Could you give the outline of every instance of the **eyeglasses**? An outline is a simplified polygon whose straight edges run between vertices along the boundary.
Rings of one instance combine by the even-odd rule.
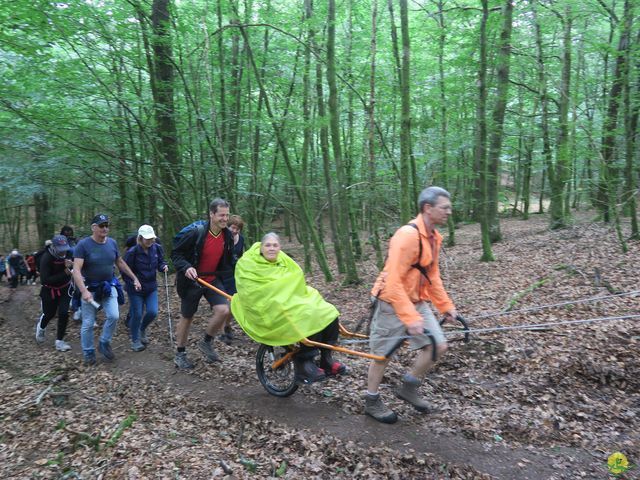
[[[97,225],[99,228],[109,228],[110,225],[107,223],[104,223]]]

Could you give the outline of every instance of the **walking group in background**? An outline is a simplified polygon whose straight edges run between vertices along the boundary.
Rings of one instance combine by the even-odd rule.
[[[332,345],[338,341],[339,311],[306,283],[302,269],[282,251],[279,236],[269,232],[244,255],[243,221],[238,215],[230,215],[230,204],[217,197],[210,203],[207,221],[197,221],[182,229],[174,238],[170,257],[176,272],[176,287],[180,302],[180,318],[176,326],[175,366],[179,369],[193,369],[194,364],[187,354],[189,332],[202,296],[209,303],[212,313],[197,347],[208,363],[221,360],[213,339],[230,344],[233,339],[230,326],[232,312],[246,333],[256,341],[270,345],[288,345],[305,338]],[[127,319],[132,351],[143,351],[150,342],[147,330],[158,314],[158,272],[166,274],[169,267],[152,225],[142,225],[128,241],[126,253],[121,257],[116,241],[109,237],[110,219],[106,214],[98,214],[91,220],[91,235],[75,243],[72,229],[66,226],[50,240],[44,250],[33,256],[34,272],[40,272],[42,312],[36,323],[36,341],[42,344],[49,321],[58,315],[56,349],[64,352],[72,348],[65,340],[70,305],[81,313],[81,344],[85,366],[97,363],[94,329],[98,312],[103,311],[105,319],[96,349],[107,362],[115,359],[111,343],[119,316],[119,306],[125,303],[124,290],[130,300]],[[442,283],[437,258],[443,238],[434,227],[445,225],[452,210],[450,194],[440,187],[430,187],[422,191],[418,199],[419,215],[410,223],[398,229],[390,240],[388,256],[371,292],[374,304],[370,340],[371,353],[382,356],[399,336],[408,334],[410,349],[419,351],[414,365],[405,374],[395,395],[422,412],[432,412],[430,404],[418,395],[418,388],[426,374],[447,349],[447,342],[432,311],[432,305],[451,322],[458,314]],[[294,359],[296,382],[311,383],[348,372],[347,366],[333,358],[330,350],[302,347]],[[365,413],[380,422],[394,423],[398,417],[382,400],[378,391],[388,361],[373,361],[369,367],[366,392],[364,396]],[[14,289],[23,270],[29,268],[29,262],[15,250],[1,261],[0,279],[6,274]],[[231,305],[226,296],[201,285],[199,279],[234,297]],[[124,281],[124,289],[115,274],[117,266]],[[428,329],[434,343],[424,332]]]

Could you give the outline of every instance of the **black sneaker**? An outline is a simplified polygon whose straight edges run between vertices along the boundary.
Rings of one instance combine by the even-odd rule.
[[[324,370],[320,368],[310,359],[298,359],[294,358],[295,376],[296,382],[303,384],[309,384],[324,380],[326,377]]]
[[[110,362],[114,360],[115,356],[112,350],[109,342],[104,342],[100,341],[98,347],[98,351],[104,356],[106,360]]]

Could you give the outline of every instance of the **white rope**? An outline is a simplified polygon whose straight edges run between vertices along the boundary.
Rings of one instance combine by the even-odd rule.
[[[450,330],[443,331],[443,335],[447,336],[457,334],[472,334],[487,333],[501,331],[525,330],[550,327],[564,325],[581,324],[632,319],[640,319],[640,314],[636,315],[632,315],[609,317],[603,317],[588,319],[572,320],[534,324],[528,324],[509,326],[483,328],[466,330],[462,329]],[[369,338],[362,340],[344,340],[340,342],[343,344],[352,344],[369,342]],[[412,335],[385,337],[385,340],[391,340],[410,339]]]
[[[544,309],[574,304],[587,303],[589,302],[634,295],[640,294],[640,290],[636,290],[634,291],[604,296],[600,296],[579,300],[574,300],[557,303],[525,308],[517,310],[511,310],[494,313],[485,314],[473,317],[469,317],[469,320],[476,320],[495,317],[505,315],[509,315],[519,313],[523,313],[536,311]]]

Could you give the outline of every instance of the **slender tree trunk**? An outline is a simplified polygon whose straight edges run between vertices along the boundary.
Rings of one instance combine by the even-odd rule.
[[[572,14],[570,5],[566,5],[564,15],[562,19],[563,25],[563,52],[559,107],[559,119],[555,168],[552,175],[550,170],[549,176],[551,191],[550,220],[552,229],[563,228],[568,225],[568,210],[564,207],[567,196],[566,192],[570,184],[571,157],[569,133],[569,120],[568,116],[571,96],[570,90],[571,86],[571,71],[573,40],[572,36]]]
[[[500,47],[497,59],[497,75],[496,98],[492,114],[492,120],[488,160],[487,195],[487,212],[489,228],[489,238],[492,243],[500,241],[501,235],[498,211],[498,195],[500,180],[500,157],[503,138],[504,120],[508,96],[510,64],[513,5],[510,0],[506,0],[502,11],[503,25],[500,37]]]
[[[481,0],[482,12],[480,27],[479,46],[480,50],[478,70],[478,97],[476,113],[476,127],[474,163],[479,166],[479,181],[480,195],[476,205],[481,227],[481,237],[483,252],[480,261],[493,261],[494,257],[492,251],[490,237],[490,229],[488,211],[488,179],[489,175],[487,157],[487,129],[486,114],[487,92],[486,76],[487,66],[487,24],[489,13],[488,0]]]
[[[376,97],[375,90],[376,84],[375,80],[376,64],[377,42],[377,13],[378,5],[377,0],[372,0],[371,27],[370,60],[370,84],[368,113],[368,135],[367,139],[368,151],[368,172],[369,192],[368,201],[366,205],[366,212],[368,228],[370,233],[371,243],[374,249],[378,268],[382,268],[384,261],[378,231],[378,220],[374,207],[378,205],[378,191],[376,173],[377,168],[375,142],[375,109]]]
[[[636,199],[637,195],[637,176],[634,166],[634,160],[636,156],[636,150],[638,131],[638,120],[640,109],[640,56],[636,65],[636,69],[637,73],[635,91],[635,103],[632,95],[631,74],[631,48],[627,50],[628,59],[627,62],[628,66],[625,87],[625,174],[624,197],[626,209],[626,214],[631,218],[631,234],[630,238],[635,240],[640,239],[640,235],[638,223]],[[637,37],[635,46],[640,45],[640,30]]]
[[[340,243],[338,236],[337,210],[335,207],[335,196],[331,170],[329,139],[329,130],[327,126],[327,116],[324,98],[323,79],[323,74],[321,62],[315,61],[316,75],[315,81],[317,102],[317,115],[320,126],[320,147],[322,159],[323,174],[327,191],[327,207],[334,253],[339,273],[345,273],[346,269],[344,259],[343,250],[349,246]],[[313,50],[318,51],[315,28],[311,27],[309,31],[309,41]],[[307,10],[307,18],[312,18],[312,0],[305,0],[305,7]]]
[[[401,78],[400,90],[401,100],[401,110],[400,155],[400,206],[401,222],[407,222],[412,218],[414,210],[411,195],[413,191],[411,180],[412,172],[411,164],[412,160],[411,155],[411,123],[410,100],[410,46],[409,35],[408,4],[407,0],[399,0],[400,8],[402,47]]]
[[[328,100],[330,128],[334,161],[338,183],[338,200],[339,204],[337,209],[339,228],[337,234],[338,239],[345,247],[344,253],[345,269],[345,284],[359,283],[354,256],[350,247],[349,214],[350,201],[346,183],[346,177],[342,155],[341,141],[339,123],[338,94],[336,81],[335,60],[335,0],[329,0],[328,7],[327,52],[327,81],[329,89],[329,96]]]

